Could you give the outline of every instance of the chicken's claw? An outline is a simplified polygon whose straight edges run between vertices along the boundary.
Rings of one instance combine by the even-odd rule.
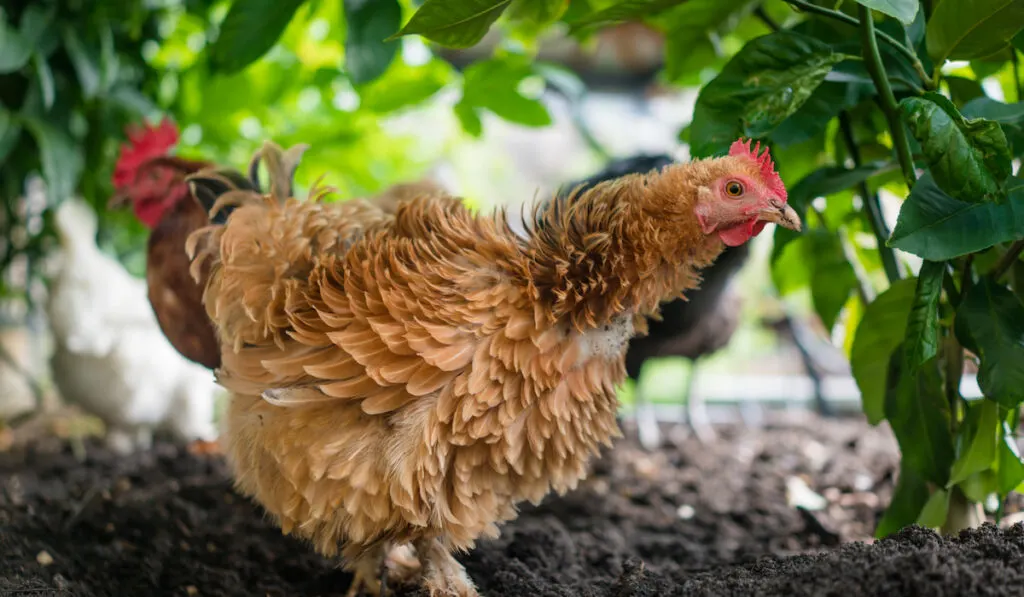
[[[418,554],[424,568],[423,586],[428,589],[430,597],[479,597],[479,594],[464,568],[437,539],[421,541],[416,545]]]

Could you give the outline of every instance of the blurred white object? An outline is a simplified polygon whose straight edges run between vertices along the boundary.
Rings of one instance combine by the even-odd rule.
[[[124,453],[149,447],[154,429],[166,428],[184,441],[215,441],[217,433],[214,421],[214,403],[217,387],[211,372],[179,355],[162,333],[148,300],[144,281],[131,276],[116,260],[100,251],[95,243],[97,216],[88,205],[78,199],[69,199],[58,208],[55,221],[61,245],[61,252],[47,306],[47,312],[54,335],[55,348],[51,363],[54,381],[66,401],[76,404],[104,421],[107,427],[107,441],[111,449]]]
[[[29,381],[24,374],[30,370],[29,353],[29,343],[30,331],[26,325],[6,325],[0,321],[0,349],[13,363],[0,356],[0,420],[9,420],[30,412],[36,409],[36,399]]]

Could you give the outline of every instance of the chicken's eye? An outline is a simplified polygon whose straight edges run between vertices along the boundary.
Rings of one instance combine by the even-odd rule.
[[[744,188],[743,184],[737,181],[729,181],[726,185],[726,192],[729,196],[733,197],[737,197],[741,196],[744,192]]]

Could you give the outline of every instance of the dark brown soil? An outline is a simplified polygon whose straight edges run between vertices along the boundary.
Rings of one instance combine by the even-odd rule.
[[[815,420],[760,430],[724,430],[720,439],[708,446],[686,438],[656,454],[646,455],[625,439],[610,451],[579,490],[563,498],[551,496],[538,508],[529,507],[495,539],[460,558],[486,597],[539,596],[786,595],[1024,595],[1024,526],[998,531],[993,525],[947,541],[926,530],[912,529],[875,544],[848,543],[867,539],[891,492],[897,451],[886,429],[873,429],[858,420]],[[349,576],[264,521],[260,508],[235,495],[219,457],[195,456],[172,444],[159,442],[151,452],[120,459],[89,443],[86,462],[79,463],[68,448],[52,440],[0,456],[0,595],[135,596],[343,596]],[[795,479],[801,479],[828,503],[810,512],[790,503],[815,507]]]

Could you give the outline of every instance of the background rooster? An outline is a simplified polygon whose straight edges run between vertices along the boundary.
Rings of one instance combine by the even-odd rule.
[[[799,230],[800,223],[767,154],[737,142],[727,157],[671,166],[645,176],[630,175],[546,205],[524,239],[499,215],[475,216],[458,200],[441,193],[419,194],[399,202],[393,214],[362,199],[328,204],[230,189],[230,181],[212,172],[193,176],[194,192],[207,209],[233,209],[223,225],[213,224],[189,238],[195,276],[205,283],[204,303],[223,343],[219,381],[232,392],[223,438],[240,490],[256,498],[288,532],[307,538],[326,556],[341,552],[356,577],[351,591],[381,589],[376,577],[385,565],[400,579],[418,568],[407,557],[414,548],[430,595],[472,597],[478,593],[450,551],[471,548],[479,536],[496,536],[499,524],[514,517],[516,503],[573,488],[586,471],[589,459],[618,433],[616,385],[623,380],[626,342],[663,301],[696,286],[698,270],[712,263],[726,245],[741,246],[771,221]]]
[[[98,217],[88,205],[78,199],[68,199],[57,210],[55,220],[60,242],[60,250],[47,304],[47,312],[56,344],[52,360],[53,377],[62,397],[106,422],[108,446],[122,453],[149,447],[153,430],[167,429],[186,441],[199,440],[198,448],[216,440],[214,404],[217,387],[209,371],[179,356],[163,335],[146,298],[145,284],[132,276],[114,259],[100,251],[95,242]]]

